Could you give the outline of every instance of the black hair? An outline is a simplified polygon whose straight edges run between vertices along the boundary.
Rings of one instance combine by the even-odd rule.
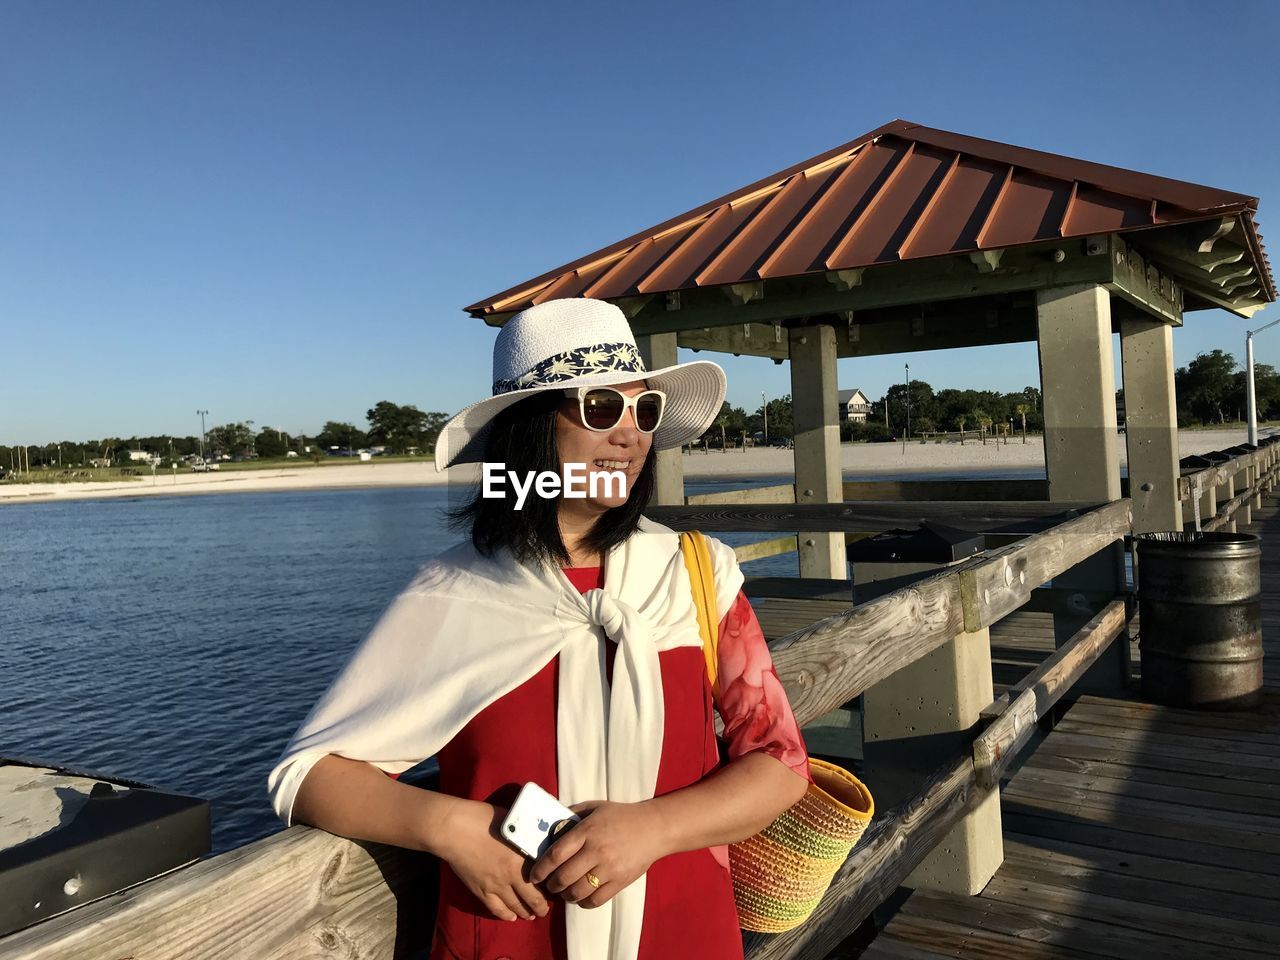
[[[560,534],[558,515],[560,500],[529,496],[520,510],[513,509],[515,494],[508,487],[506,498],[484,498],[479,484],[467,502],[447,513],[450,528],[468,534],[477,551],[490,559],[501,548],[508,547],[519,562],[531,565],[546,564],[569,565],[570,558]],[[485,444],[484,461],[505,464],[505,469],[523,475],[552,471],[559,474],[561,467],[556,440],[556,419],[564,394],[558,390],[544,391],[517,402],[494,417]],[[641,515],[653,496],[656,481],[655,448],[651,447],[641,470],[630,488],[626,503],[602,513],[581,543],[590,551],[604,553],[636,532]]]

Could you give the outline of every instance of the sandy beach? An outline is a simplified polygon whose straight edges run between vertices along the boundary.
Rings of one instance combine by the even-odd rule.
[[[158,472],[158,476],[130,482],[74,483],[17,483],[0,485],[0,503],[44,502],[55,500],[124,497],[192,495],[243,492],[278,492],[306,490],[428,486],[471,481],[479,476],[474,465],[453,468],[440,474],[431,462],[372,462],[317,465],[293,464],[276,469],[242,470],[206,474]],[[1043,476],[1044,458],[1041,438],[1032,437],[1024,444],[1019,437],[1005,443],[911,443],[850,444],[842,446],[842,465],[846,479],[874,479],[878,476],[929,476],[963,474],[996,475],[1007,472],[1025,476],[1037,471]],[[693,480],[747,476],[784,476],[792,473],[792,451],[778,448],[687,453],[682,458],[686,478]],[[1202,453],[1241,443],[1246,439],[1243,426],[1228,429],[1179,431],[1180,456]],[[1120,462],[1125,464],[1125,448],[1121,437]]]

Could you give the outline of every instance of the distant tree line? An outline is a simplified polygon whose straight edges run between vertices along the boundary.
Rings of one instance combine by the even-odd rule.
[[[910,386],[910,433],[958,430],[991,430],[995,423],[1012,423],[1017,430],[1042,431],[1043,417],[1040,389],[1030,386],[1013,393],[950,389],[935,390],[927,381],[912,379]],[[905,384],[897,384],[873,402],[865,422],[845,421],[840,424],[842,441],[886,440],[899,435],[906,429],[908,417],[908,392]],[[712,427],[704,434],[704,439],[714,443],[740,441],[741,437],[766,433],[763,407],[750,413],[725,401]],[[791,395],[768,401],[767,433],[770,438],[792,438],[794,431]]]
[[[1239,367],[1231,354],[1218,349],[1197,355],[1186,367],[1178,368],[1175,373],[1178,425],[1225,423],[1229,420],[1243,420],[1246,415],[1247,371]],[[1255,395],[1259,422],[1280,417],[1280,375],[1273,366],[1255,362]]]
[[[199,435],[111,437],[79,441],[65,440],[24,447],[0,446],[0,466],[7,471],[29,462],[31,469],[82,466],[98,461],[118,466],[136,462],[131,452],[143,452],[164,462],[177,461],[204,453],[209,456],[276,458],[286,456],[291,450],[301,455],[308,449],[326,451],[337,449],[350,451],[376,446],[384,447],[388,453],[401,454],[417,451],[430,454],[448,415],[440,412],[423,412],[413,405],[400,405],[383,400],[366,412],[367,430],[345,422],[328,421],[316,436],[292,435],[269,425],[255,431],[253,421],[220,424],[207,429],[203,444]]]
[[[926,381],[914,379],[910,382],[910,434],[948,431],[992,431],[997,424],[1006,424],[1016,432],[1044,430],[1042,391],[1032,385],[1010,393],[983,390],[935,389]],[[1243,420],[1246,415],[1246,374],[1231,354],[1218,349],[1197,355],[1187,366],[1175,370],[1177,425],[1216,424]],[[841,440],[848,441],[893,439],[902,435],[908,420],[908,385],[900,383],[889,388],[883,396],[873,401],[865,422],[841,422]],[[750,413],[725,401],[719,415],[701,439],[716,444],[724,442],[739,443],[742,437],[763,434],[765,420],[761,407]],[[1255,362],[1255,392],[1259,422],[1280,418],[1280,372],[1270,365]],[[792,403],[789,395],[768,402],[768,437],[793,437]],[[1124,390],[1117,390],[1117,402],[1123,423]]]

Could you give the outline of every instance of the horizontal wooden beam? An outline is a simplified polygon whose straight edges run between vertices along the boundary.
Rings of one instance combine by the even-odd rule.
[[[1236,456],[1229,460],[1193,473],[1184,474],[1178,478],[1178,489],[1179,499],[1185,500],[1210,486],[1219,486],[1234,478],[1242,469],[1256,464],[1256,453],[1250,452]]]
[[[798,599],[848,602],[852,605],[851,581],[815,578],[750,576],[745,579],[743,591],[751,599]]]
[[[677,342],[678,346],[686,349],[779,359],[789,359],[789,341],[784,328],[770,324],[748,323],[744,324],[703,329],[682,330],[678,333]]]
[[[1086,254],[1083,244],[1066,244],[1067,255],[1062,262],[1054,262],[1052,252],[1065,246],[1059,241],[1005,251],[999,271],[985,274],[977,272],[967,256],[948,257],[892,263],[865,268],[860,283],[845,290],[835,288],[824,275],[765,281],[762,297],[740,305],[734,305],[716,288],[682,290],[679,309],[669,311],[664,304],[650,302],[631,321],[636,335],[693,330],[754,323],[771,324],[854,311],[978,297],[1084,283],[1108,283],[1113,278],[1110,256]]]
[[[781,484],[764,487],[753,487],[713,493],[686,495],[685,504],[689,506],[701,506],[715,504],[795,503],[795,493],[794,484]]]
[[[1032,590],[1077,565],[1131,530],[1131,501],[1119,500],[1009,546],[943,569],[937,574],[781,638],[772,645],[774,663],[799,722],[804,725],[840,706],[886,677],[961,634],[985,628],[1025,604]]]
[[[938,521],[976,530],[999,526],[1013,521],[1068,517],[1077,512],[1094,508],[1097,504],[1084,501],[1034,502],[955,501],[951,502],[847,502],[836,504],[783,504],[652,506],[645,511],[647,516],[674,529],[734,532],[778,532],[815,531],[863,533],[884,531],[914,525],[925,519]]]
[[[739,564],[798,551],[798,540],[795,534],[785,536],[734,547],[735,557]]]
[[[947,313],[910,318],[865,320],[860,322],[832,320],[830,315],[824,315],[836,332],[837,356],[842,358],[873,356],[1035,341],[1036,327],[1033,312],[1029,309],[1014,317],[1001,317],[992,325],[990,311]],[[780,360],[789,358],[789,344],[785,329],[765,324],[742,324],[684,330],[678,333],[678,346],[688,349],[745,356],[759,356]],[[782,332],[780,340],[772,334],[775,329]]]
[[[1027,309],[1019,315],[1001,317],[994,325],[989,322],[991,315],[987,310],[953,315],[945,312],[912,318],[859,323],[835,323],[837,356],[841,358],[865,357],[1036,341],[1037,333],[1033,310]]]
[[[845,501],[874,502],[907,502],[924,503],[961,501],[994,502],[1024,501],[1031,502],[1047,501],[1048,480],[983,480],[914,481],[843,481],[842,496]],[[685,506],[701,506],[717,504],[795,503],[794,484],[764,486],[685,496]]]
[[[224,960],[228,957],[282,958],[329,953],[356,956],[409,956],[414,944],[425,946],[430,941],[433,910],[421,908],[434,903],[436,860],[396,848],[347,840],[301,825],[91,903],[0,940],[2,960],[100,960],[104,958],[145,957],[149,960]]]
[[[1110,239],[1111,256],[1114,269],[1114,279],[1105,286],[1112,294],[1121,297],[1151,316],[1178,326],[1182,325],[1183,292],[1181,286],[1171,277],[1146,261],[1138,250],[1127,245],[1121,237],[1113,235]]]
[[[930,502],[968,501],[1046,501],[1048,497],[1048,481],[1039,479],[1019,480],[983,480],[866,481],[844,481],[843,486],[843,498],[847,501],[899,501]]]
[[[1202,532],[1214,532],[1219,530],[1230,523],[1236,512],[1256,497],[1258,491],[1251,487],[1246,487],[1221,506],[1214,517],[1201,523]],[[1275,471],[1269,471],[1268,477]]]
[[[999,715],[973,743],[973,757],[979,785],[985,789],[994,788],[1018,751],[1028,742],[1036,724],[1099,657],[1121,633],[1128,619],[1125,600],[1117,599],[1110,602],[1063,645],[1055,651],[1023,680],[1006,692]]]

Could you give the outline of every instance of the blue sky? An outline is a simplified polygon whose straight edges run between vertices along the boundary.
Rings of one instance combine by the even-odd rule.
[[[451,412],[487,393],[493,330],[461,313],[461,307],[896,118],[1258,195],[1264,234],[1279,192],[1276,72],[1266,62],[1280,18],[1270,2],[1191,3],[609,3],[57,2],[7,0],[0,16],[0,444],[198,431],[197,408],[210,409],[210,424],[249,419],[294,433],[311,433],[326,419],[357,421],[379,399]],[[1011,390],[1039,382],[1034,344],[841,362],[840,381],[878,397],[910,358],[912,374],[936,385]],[[1245,321],[1219,311],[1192,313],[1174,339],[1178,364],[1217,346],[1242,357]],[[729,400],[749,408],[790,390],[787,369],[765,360],[728,358]],[[1280,328],[1258,339],[1257,359],[1280,366]]]

